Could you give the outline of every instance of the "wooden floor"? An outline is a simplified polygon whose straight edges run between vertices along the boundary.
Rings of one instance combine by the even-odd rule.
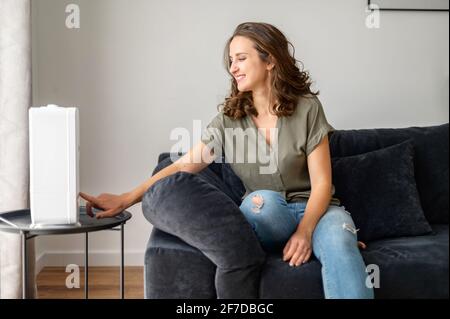
[[[80,266],[80,281],[79,279],[80,288],[72,288],[70,289],[66,287],[66,279],[71,273],[66,273],[64,267],[46,267],[37,275],[38,298],[43,299],[80,299],[84,298],[84,268]],[[112,299],[120,297],[119,284],[120,284],[119,271],[119,267],[89,267],[89,299]],[[142,299],[144,296],[143,283],[143,267],[125,267],[125,299]]]

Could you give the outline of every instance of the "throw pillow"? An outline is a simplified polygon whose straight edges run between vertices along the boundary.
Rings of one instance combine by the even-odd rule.
[[[414,143],[414,160],[415,176],[417,187],[421,201],[421,205],[428,222],[432,224],[448,224],[449,220],[449,167],[448,163],[449,155],[449,123],[441,125],[424,127],[390,128],[347,130],[339,130],[334,132],[330,139],[330,149],[332,157],[342,157],[355,155],[369,152],[397,144],[402,142],[408,139],[412,139]]]
[[[336,191],[336,196],[351,214],[356,226],[359,230],[358,235],[359,240],[367,241],[392,237],[424,235],[433,231],[425,218],[421,205],[414,174],[414,148],[412,140],[407,140],[399,144],[367,153],[351,156],[332,159],[333,171],[333,181]]]
[[[199,175],[186,172],[178,172],[159,180],[150,187],[144,195],[142,201],[143,216],[158,229],[178,237],[190,245],[196,247],[218,266],[225,269],[235,269],[240,265],[248,266],[265,259],[265,254],[260,245],[255,233],[234,201],[221,190],[207,181]]]

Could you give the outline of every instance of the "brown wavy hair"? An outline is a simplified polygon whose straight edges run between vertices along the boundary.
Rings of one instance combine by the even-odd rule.
[[[295,49],[291,42],[289,42],[283,33],[274,26],[266,23],[247,22],[238,25],[233,34],[227,42],[224,51],[224,61],[227,71],[231,76],[231,93],[219,107],[223,106],[223,110],[224,114],[234,119],[238,119],[250,114],[257,116],[258,112],[254,106],[251,92],[239,92],[236,81],[230,71],[231,62],[229,56],[229,50],[230,44],[234,37],[241,36],[248,38],[254,43],[254,47],[257,51],[261,60],[268,63],[270,58],[275,65],[271,71],[271,76],[270,81],[271,85],[270,90],[273,101],[278,101],[278,103],[272,105],[273,113],[278,116],[289,116],[294,112],[300,97],[310,95],[318,95],[320,92],[312,92],[310,87],[312,82],[308,72],[303,70],[303,63],[295,59]],[[292,56],[289,51],[289,45],[293,48]],[[298,68],[297,61],[301,64],[302,69]]]

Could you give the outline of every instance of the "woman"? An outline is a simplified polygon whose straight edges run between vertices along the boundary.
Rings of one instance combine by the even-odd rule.
[[[238,26],[225,47],[225,59],[228,70],[232,77],[231,94],[223,104],[223,108],[211,122],[203,133],[201,141],[185,155],[153,176],[131,192],[120,195],[105,194],[95,197],[80,193],[87,202],[87,209],[90,213],[92,206],[105,211],[96,217],[110,217],[139,202],[147,189],[159,179],[181,171],[197,173],[206,167],[224,148],[226,159],[245,185],[246,190],[240,209],[251,225],[265,250],[283,250],[283,260],[294,266],[299,266],[307,262],[313,253],[321,262],[325,298],[373,298],[373,290],[365,286],[366,278],[365,266],[359,251],[355,227],[351,217],[333,196],[334,190],[331,180],[331,161],[327,136],[334,130],[328,123],[316,93],[310,90],[311,83],[307,72],[301,71],[296,64],[296,59],[289,52],[289,43],[283,34],[274,26],[263,23],[243,23]],[[249,142],[234,146],[234,137],[244,137]],[[196,163],[195,158],[203,159]],[[241,159],[235,161],[234,155]]]

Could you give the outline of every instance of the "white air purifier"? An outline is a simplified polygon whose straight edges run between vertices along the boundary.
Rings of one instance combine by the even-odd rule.
[[[32,228],[53,227],[63,227],[79,225],[79,206],[78,202],[79,184],[79,113],[76,107],[61,107],[54,105],[49,105],[42,107],[30,107],[29,112],[29,140],[30,162],[30,203]]]

